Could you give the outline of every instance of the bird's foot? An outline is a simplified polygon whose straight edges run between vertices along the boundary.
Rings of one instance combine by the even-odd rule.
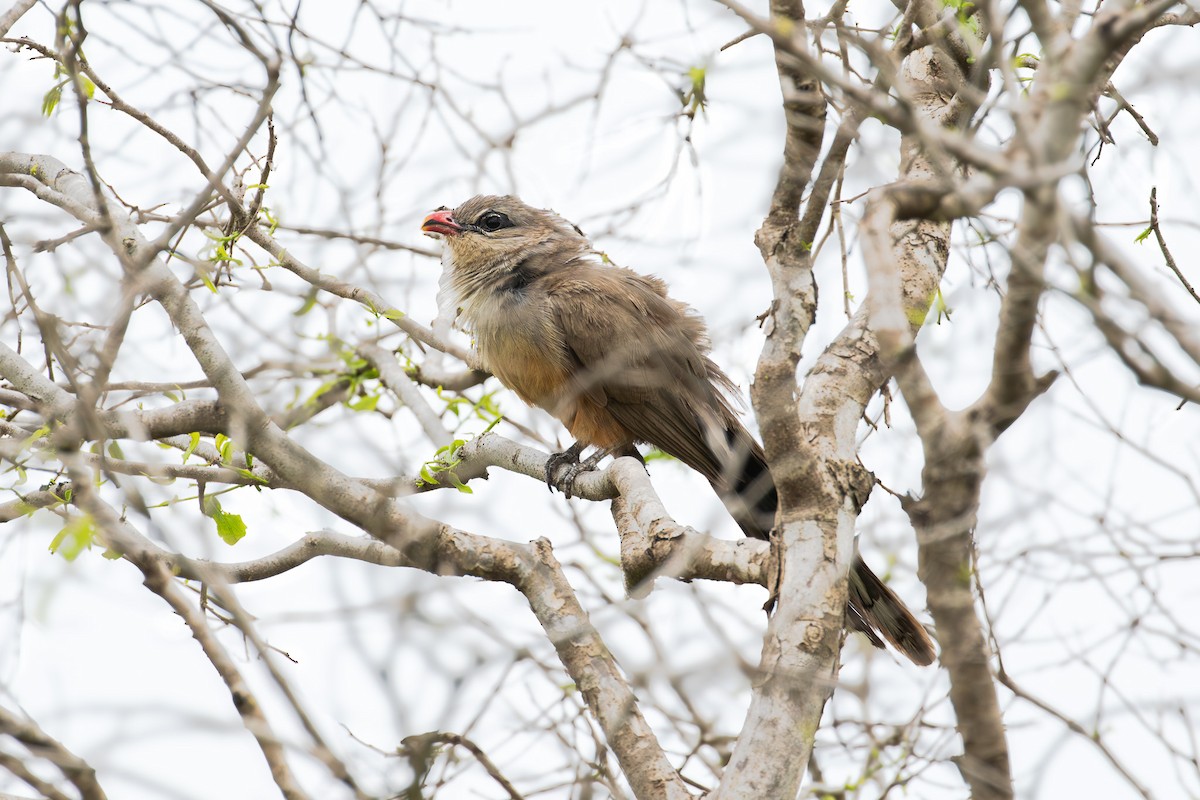
[[[556,488],[564,494],[569,500],[572,496],[572,489],[575,479],[581,474],[594,470],[597,464],[609,452],[602,449],[593,454],[583,461],[579,461],[579,456],[585,446],[577,443],[563,452],[551,454],[547,462],[545,478],[548,486],[552,491]]]
[[[563,451],[550,454],[545,467],[545,480],[548,487],[552,492],[556,487],[569,496],[569,481],[565,490],[562,485],[563,473],[571,468],[577,469],[570,477],[570,483],[574,480],[579,464],[579,457],[584,447],[578,441],[570,447]]]

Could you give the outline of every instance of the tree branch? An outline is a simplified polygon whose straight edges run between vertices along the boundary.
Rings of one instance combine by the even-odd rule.
[[[0,706],[0,732],[13,738],[27,748],[31,755],[46,759],[55,766],[79,793],[81,800],[106,800],[107,796],[97,780],[95,770],[83,759],[73,753],[58,741],[46,733],[31,719],[24,719]],[[39,779],[29,780],[33,773],[28,773],[29,777],[21,776],[27,783],[51,797],[64,798],[61,793]]]

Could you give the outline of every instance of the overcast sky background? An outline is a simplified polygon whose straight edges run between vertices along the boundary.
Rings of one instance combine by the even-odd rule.
[[[337,4],[305,4],[300,24],[332,48],[302,43],[316,63],[304,83],[321,128],[308,119],[293,69],[275,102],[280,139],[267,205],[287,225],[343,229],[437,249],[418,229],[425,212],[481,192],[512,192],[576,221],[615,262],[660,276],[710,322],[717,360],[746,391],[763,337],[753,320],[769,303],[769,285],[753,242],[779,164],[783,127],[770,44],[759,36],[718,54],[744,27],[722,8],[706,3],[403,3],[411,19],[387,30]],[[1058,266],[1038,337],[1038,366],[1070,371],[993,449],[978,530],[980,565],[1008,672],[1027,689],[1099,733],[1156,797],[1200,789],[1154,741],[1156,729],[1184,744],[1199,714],[1196,558],[1123,570],[1119,552],[1192,553],[1200,525],[1200,414],[1167,395],[1137,388],[1070,299],[1075,273]],[[8,524],[0,534],[0,691],[96,767],[113,798],[258,798],[276,793],[215,675],[178,619],[142,587],[136,569],[89,552],[70,565],[45,550],[57,526],[49,515]],[[402,775],[403,767],[353,743],[346,733],[386,751],[414,732],[464,729],[485,697],[498,708],[474,733],[492,759],[535,772],[564,754],[518,733],[562,691],[537,661],[554,659],[522,599],[506,586],[324,560],[238,592],[272,643],[297,661],[285,669],[346,757]],[[496,470],[470,497],[446,491],[413,498],[418,511],[472,531],[519,540],[547,536],[563,561],[592,564],[577,588],[622,665],[661,700],[666,671],[683,677],[728,731],[737,732],[749,694],[736,657],[758,659],[765,592],[757,588],[663,583],[647,601],[624,601],[617,569],[596,569],[593,551],[617,553],[606,505],[564,500],[535,481]],[[1112,238],[1169,287],[1153,243],[1135,244],[1155,185],[1171,246],[1194,284],[1198,232],[1194,31],[1152,32],[1114,79],[1163,140],[1156,149],[1123,117],[1091,173],[1094,192]],[[146,109],[218,163],[255,99],[196,88],[228,80],[261,87],[261,73],[200,8],[167,4],[84,3],[89,61],[129,102]],[[241,366],[301,354],[329,361],[329,334],[352,342],[378,333],[373,318],[353,303],[297,318],[307,287],[273,270],[274,292],[259,291],[255,278],[199,302]],[[953,316],[921,332],[921,355],[947,405],[965,406],[987,385],[998,298],[988,279],[1008,269],[1002,247],[957,249],[942,289]],[[40,299],[66,318],[103,322],[111,307],[115,260],[85,246],[34,256],[29,245],[73,229],[65,216],[12,189],[0,191],[0,213]],[[1022,797],[1135,797],[1094,748],[1005,694],[1017,786]],[[144,208],[186,204],[202,184],[181,155],[116,113],[94,105],[89,120],[96,163],[121,197]],[[222,497],[225,507],[246,517],[251,534],[232,551],[196,524],[195,507],[161,512],[160,535],[181,551],[226,560],[246,560],[275,551],[308,530],[347,527],[294,495],[245,489]],[[312,266],[374,289],[418,320],[432,320],[439,264],[432,258],[280,233],[291,251]],[[49,154],[79,169],[76,110],[68,98],[49,120],[38,113],[52,67],[8,52],[0,54],[0,149]],[[432,453],[401,410],[393,421],[344,413],[296,433],[320,457],[353,475],[411,474]],[[875,653],[851,636],[841,677],[850,687],[869,682],[870,704],[839,691],[831,704],[843,715],[901,722],[945,691],[943,675]],[[924,608],[911,530],[895,499],[877,489],[860,522],[862,552],[915,608]],[[161,313],[140,314],[113,379],[191,380],[201,373]],[[897,397],[890,428],[862,426],[864,464],[895,492],[919,489],[920,449]],[[678,464],[656,463],[654,483],[679,521],[733,538],[737,530],[703,481]],[[896,177],[897,136],[869,122],[847,168],[846,197]],[[806,345],[804,370],[843,324],[840,256],[831,240],[815,267],[824,306]],[[692,124],[680,118],[678,92],[694,65],[707,68],[709,106]],[[551,439],[566,440],[555,422],[501,391],[503,411]],[[225,635],[285,733],[290,718],[234,635]],[[964,790],[951,764],[933,766],[921,797],[961,798]],[[38,6],[9,35],[51,41],[52,15]],[[846,203],[853,298],[866,293],[852,232],[862,204]],[[623,611],[632,604],[665,645],[667,665]],[[320,773],[295,759],[315,797],[342,796]],[[634,44],[613,59],[600,103],[589,97],[623,36]],[[325,70],[338,47],[373,67]],[[864,27],[891,19],[884,4],[861,4]],[[264,404],[283,405],[293,388],[260,384]],[[953,737],[931,733],[932,752],[956,753]],[[516,130],[512,148],[491,152],[484,137],[503,141]],[[817,748],[838,778],[837,748]],[[656,731],[677,747],[667,720],[654,716]],[[1017,199],[1004,196],[992,212],[1010,215]],[[497,792],[485,777],[458,789]],[[512,666],[516,647],[529,647],[535,656]],[[1125,636],[1133,618],[1153,635]],[[945,701],[927,719],[951,721]],[[13,345],[18,327],[8,321],[0,334]],[[441,677],[462,672],[472,677],[456,687]],[[1081,181],[1063,190],[1085,198]]]

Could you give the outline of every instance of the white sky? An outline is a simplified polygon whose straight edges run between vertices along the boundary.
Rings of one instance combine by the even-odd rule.
[[[512,191],[577,221],[616,262],[659,275],[710,321],[718,360],[744,388],[762,340],[752,320],[769,302],[769,287],[751,237],[763,215],[781,151],[782,123],[770,47],[761,37],[715,53],[743,29],[727,12],[706,3],[455,3],[400,5],[412,17],[445,26],[433,39],[423,24],[380,33],[364,18],[348,33],[348,5],[307,4],[303,25],[372,65],[441,85],[447,99],[430,112],[428,91],[400,77],[361,70],[311,70],[306,87],[321,122],[320,138],[302,112],[296,73],[288,71],[276,105],[281,138],[268,203],[285,224],[359,231],[430,249],[417,228],[426,211],[482,191]],[[1039,339],[1039,364],[1071,371],[993,448],[978,532],[981,566],[1007,670],[1026,690],[1098,732],[1156,797],[1200,792],[1196,774],[1181,776],[1154,736],[1157,727],[1186,749],[1185,726],[1198,717],[1195,558],[1148,565],[1134,574],[1117,552],[1193,552],[1199,523],[1200,415],[1161,393],[1137,389],[1069,299],[1074,273],[1059,268]],[[0,699],[14,701],[96,767],[113,798],[258,798],[275,792],[220,683],[177,618],[143,588],[133,567],[87,554],[71,565],[45,551],[57,524],[38,520],[8,524],[0,536]],[[485,697],[496,705],[473,733],[491,757],[522,778],[564,755],[518,731],[540,709],[553,707],[557,686],[534,662],[554,659],[520,598],[509,587],[324,561],[238,592],[271,642],[297,661],[285,668],[342,755],[377,770],[385,762],[346,737],[346,732],[387,751],[404,736],[438,728],[463,731]],[[667,672],[694,690],[722,731],[737,732],[748,693],[736,656],[758,657],[762,589],[665,584],[645,602],[621,601],[620,575],[595,563],[592,547],[614,555],[617,541],[605,507],[549,496],[537,482],[498,471],[470,497],[442,492],[413,499],[417,510],[470,530],[520,540],[548,536],[565,562],[589,563],[598,585],[570,573],[624,669],[644,680],[638,691],[668,704]],[[146,108],[217,163],[251,109],[245,99],[214,91],[194,114],[192,89],[228,79],[259,87],[262,74],[241,52],[209,39],[211,16],[185,4],[84,4],[89,62],[131,103]],[[1195,283],[1197,169],[1193,45],[1186,31],[1153,33],[1114,80],[1163,139],[1154,149],[1124,117],[1091,175],[1104,223],[1145,221],[1149,189],[1155,186],[1175,255]],[[240,366],[301,354],[330,360],[326,333],[351,341],[375,334],[370,316],[351,304],[295,318],[306,287],[273,270],[274,293],[258,291],[255,278],[202,302]],[[922,331],[921,354],[948,406],[973,401],[988,379],[997,300],[986,279],[1007,267],[1001,247],[957,252],[943,288],[953,319]],[[4,190],[0,212],[39,298],[68,319],[106,320],[116,263],[87,249],[34,257],[29,244],[71,231],[70,221],[13,190]],[[1021,797],[1135,797],[1095,749],[1005,693],[1015,772]],[[185,204],[201,184],[184,158],[119,115],[94,107],[89,118],[97,164],[123,198],[144,207]],[[305,531],[346,526],[290,495],[241,490],[221,499],[249,522],[250,536],[232,551],[196,525],[194,505],[161,513],[161,535],[191,554],[241,561],[274,551]],[[0,149],[50,154],[79,168],[76,109],[68,100],[50,120],[38,114],[53,69],[6,51],[0,58]],[[434,316],[437,261],[400,252],[371,251],[279,233],[292,252],[315,267],[369,286],[423,322]],[[355,475],[410,473],[430,454],[401,409],[393,422],[341,413],[296,435],[319,456]],[[832,704],[839,715],[901,724],[946,692],[943,675],[873,654],[852,636],[842,679],[870,686],[870,704],[840,691]],[[862,549],[915,607],[923,607],[911,532],[895,500],[877,491],[861,519]],[[115,379],[188,380],[200,373],[162,314],[140,313]],[[891,428],[864,434],[863,461],[893,491],[918,490],[919,450],[899,400]],[[703,481],[676,464],[657,464],[654,482],[679,521],[734,537],[737,531]],[[851,157],[846,196],[895,177],[896,137],[874,124]],[[807,344],[806,365],[842,325],[840,262],[832,241],[816,266],[825,305]],[[479,136],[506,137],[520,120],[594,91],[597,71],[626,33],[636,44],[617,58],[601,103],[583,102],[519,131],[506,163]],[[706,65],[710,106],[689,131],[697,162],[680,143],[688,127],[675,117],[684,70]],[[297,730],[236,636],[224,635],[285,736]],[[922,798],[962,797],[956,772],[944,761],[919,785]],[[1107,231],[1168,287],[1152,243],[1134,245],[1137,225]],[[501,392],[503,410],[551,438],[564,436],[553,421]],[[9,35],[51,39],[51,15],[37,7]],[[315,797],[342,796],[304,758],[292,759]],[[829,732],[816,752],[830,778],[850,777]],[[639,612],[663,642],[665,665],[623,610]],[[945,757],[958,751],[951,736],[929,732],[924,752]],[[265,403],[283,405],[292,387],[259,385]],[[860,300],[866,285],[852,250],[850,292]],[[513,646],[531,647],[535,656],[503,673]],[[486,778],[466,778],[456,789],[497,794]],[[666,719],[651,717],[667,746],[680,747]],[[186,53],[184,60],[149,43],[158,34]],[[943,699],[925,718],[944,725],[952,720]],[[580,514],[589,535],[579,542],[569,515]],[[439,678],[462,671],[473,677],[458,688]],[[862,206],[848,203],[843,212],[851,229]],[[714,634],[707,604],[733,649]],[[321,66],[333,55],[304,44]],[[0,335],[13,345],[17,328],[7,321]],[[450,102],[478,129],[447,115]]]

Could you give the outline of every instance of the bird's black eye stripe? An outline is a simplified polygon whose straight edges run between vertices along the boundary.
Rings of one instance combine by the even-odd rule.
[[[505,214],[495,211],[488,211],[481,216],[476,223],[476,227],[483,232],[494,232],[503,228],[512,227],[513,223]]]

